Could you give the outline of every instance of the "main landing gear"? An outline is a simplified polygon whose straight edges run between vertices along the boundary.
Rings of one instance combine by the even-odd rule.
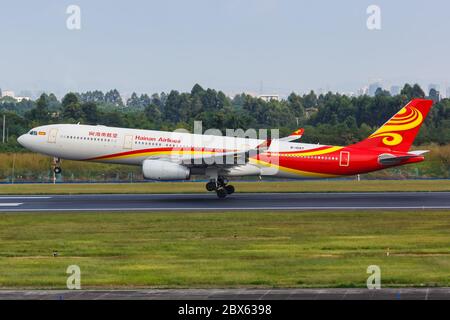
[[[206,190],[211,192],[212,191],[216,191],[217,196],[220,198],[225,198],[226,196],[231,194],[235,192],[235,190],[234,186],[230,185],[228,185],[228,180],[221,176],[220,175],[217,179],[213,179],[206,184]]]

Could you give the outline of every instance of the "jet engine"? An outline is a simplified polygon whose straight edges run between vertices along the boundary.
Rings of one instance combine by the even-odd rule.
[[[169,161],[159,160],[144,160],[142,167],[143,175],[145,179],[158,180],[188,180],[190,177],[190,169],[182,165],[174,163]]]

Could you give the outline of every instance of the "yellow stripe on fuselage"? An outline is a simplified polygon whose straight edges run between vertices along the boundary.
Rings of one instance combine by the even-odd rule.
[[[294,153],[282,153],[284,152],[278,153],[272,153],[270,154],[280,156],[287,157],[297,157],[310,156],[321,155],[331,153],[343,149],[343,147],[338,146],[334,146],[325,149],[314,151],[315,150],[310,151]]]

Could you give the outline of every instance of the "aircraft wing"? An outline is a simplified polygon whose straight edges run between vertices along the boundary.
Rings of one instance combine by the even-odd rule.
[[[189,156],[182,156],[180,159],[180,163],[188,167],[206,167],[210,166],[223,167],[232,167],[239,164],[244,164],[248,162],[249,157],[248,152],[242,151],[235,152],[229,152],[209,154],[204,154]]]
[[[148,157],[147,159],[154,160],[158,160],[167,161],[179,164],[187,167],[194,168],[192,167],[202,168],[210,166],[227,168],[225,167],[233,167],[237,165],[242,165],[247,163],[250,156],[250,151],[243,151],[241,152],[230,152],[216,153],[206,154],[208,153],[200,154],[191,154],[181,155],[174,152],[173,154],[153,156]]]

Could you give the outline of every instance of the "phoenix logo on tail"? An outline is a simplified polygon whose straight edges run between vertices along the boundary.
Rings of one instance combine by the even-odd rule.
[[[365,140],[355,145],[356,147],[379,148],[388,148],[394,151],[408,151],[412,144],[420,128],[432,105],[432,100],[420,99],[414,99],[404,107],[383,125]]]

